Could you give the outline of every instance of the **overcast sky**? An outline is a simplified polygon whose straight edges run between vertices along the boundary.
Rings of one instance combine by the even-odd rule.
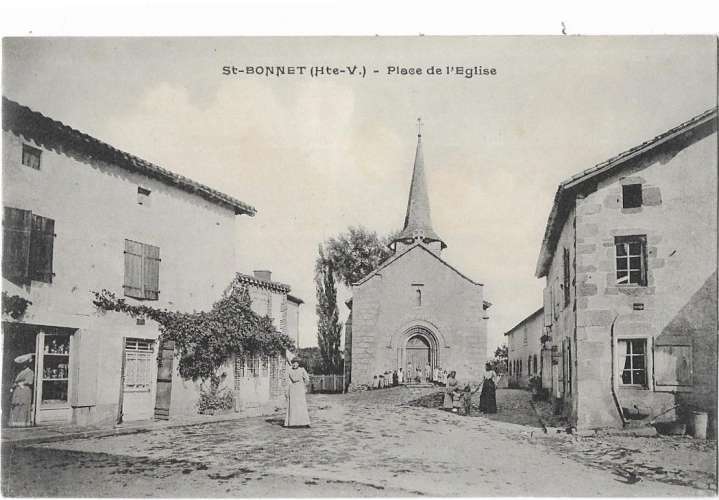
[[[424,154],[434,228],[448,245],[443,257],[470,278],[485,284],[485,299],[493,303],[489,323],[490,347],[502,342],[502,333],[541,306],[543,282],[533,274],[553,196],[560,181],[638,144],[716,105],[716,39],[712,37],[567,37],[371,38],[4,39],[2,94],[124,150],[216,188],[257,207],[258,215],[237,218],[238,270],[271,269],[276,280],[290,284],[294,294],[306,300],[301,313],[301,346],[316,344],[313,268],[318,243],[357,224],[384,234],[402,228],[416,142],[416,118],[422,116]],[[293,77],[275,78],[221,75],[224,65],[330,65],[341,66],[366,65],[368,76]],[[386,66],[415,67],[480,66],[496,68],[496,76],[387,76]]]

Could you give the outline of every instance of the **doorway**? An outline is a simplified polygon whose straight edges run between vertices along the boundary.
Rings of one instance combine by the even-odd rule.
[[[414,326],[405,333],[405,341],[397,348],[397,369],[402,368],[405,382],[415,381],[418,376],[424,382],[425,374],[425,369],[428,364],[432,372],[438,366],[438,356],[437,343],[433,334],[426,328],[419,326]],[[418,367],[421,373],[416,372]]]
[[[14,360],[19,356],[36,352],[37,330],[24,325],[9,323],[3,323],[3,343],[2,392],[2,427],[8,427],[10,423],[12,392],[15,378],[24,367],[17,363]],[[35,370],[34,363],[30,363],[30,367],[35,375]],[[38,378],[34,375],[34,379],[33,387],[35,387]],[[35,391],[33,390],[32,404],[34,405],[34,395]],[[35,423],[33,418],[29,424]]]

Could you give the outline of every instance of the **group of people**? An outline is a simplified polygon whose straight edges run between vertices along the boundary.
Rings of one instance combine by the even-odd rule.
[[[432,368],[428,362],[423,369],[418,366],[414,367],[409,361],[406,373],[401,367],[397,370],[387,370],[378,374],[374,375],[369,389],[379,389],[401,385],[415,383],[432,383],[445,386],[448,376],[448,371],[438,366]]]
[[[473,388],[471,383],[467,384],[462,388],[456,378],[456,371],[451,371],[446,380],[442,409],[453,412],[459,413],[461,409],[466,417],[471,414],[473,394],[480,392],[479,411],[483,413],[497,413],[496,398],[496,385],[501,377],[492,368],[491,364],[487,363],[480,383]]]

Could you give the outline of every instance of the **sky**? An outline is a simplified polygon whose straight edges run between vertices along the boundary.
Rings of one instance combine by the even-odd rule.
[[[425,165],[434,229],[448,245],[442,256],[465,275],[484,284],[485,300],[490,300],[489,345],[492,349],[503,341],[503,333],[541,306],[543,282],[533,275],[554,193],[561,181],[673,127],[717,104],[716,38],[710,36],[580,37],[416,37],[316,38],[5,38],[3,42],[3,95],[135,155],[220,190],[258,208],[256,217],[239,216],[236,223],[238,256],[235,271],[272,270],[273,279],[291,285],[293,294],[303,299],[300,323],[300,346],[316,345],[316,321],[313,270],[318,244],[356,225],[384,234],[403,228],[417,136],[417,118],[421,116]],[[223,75],[223,66],[243,67],[264,65],[366,67],[366,75],[289,76]],[[495,67],[497,74],[472,77],[425,74],[429,66]],[[390,66],[423,69],[423,75],[387,74]],[[348,311],[341,305],[342,319]]]

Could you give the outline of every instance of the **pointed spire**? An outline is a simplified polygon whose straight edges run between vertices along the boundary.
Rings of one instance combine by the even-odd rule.
[[[404,225],[403,229],[393,242],[414,240],[419,239],[425,242],[437,241],[441,242],[441,249],[447,246],[432,229],[431,214],[427,186],[425,177],[421,135],[421,119],[418,119],[418,136],[416,152],[410,191]]]

